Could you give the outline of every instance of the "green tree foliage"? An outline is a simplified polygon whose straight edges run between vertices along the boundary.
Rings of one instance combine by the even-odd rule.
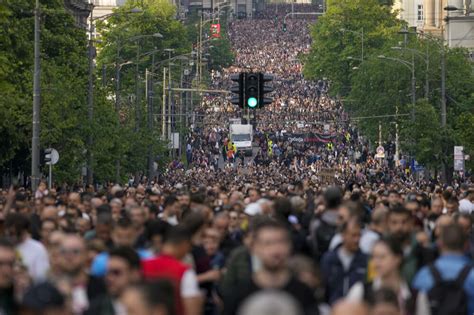
[[[58,179],[73,182],[79,178],[84,146],[85,91],[87,63],[86,58],[86,37],[84,32],[76,27],[73,18],[64,9],[63,0],[42,0],[41,5],[41,56],[42,66],[41,87],[42,91],[41,104],[41,148],[52,146],[60,152],[61,158],[55,169]],[[21,170],[29,172],[31,151],[32,91],[34,21],[33,13],[34,1],[18,0],[5,0],[0,3],[0,42],[2,46],[0,54],[0,82],[1,87],[0,108],[0,130],[2,137],[0,144],[0,168],[12,166],[12,171]]]
[[[394,41],[394,35],[400,28],[402,24],[396,17],[395,13],[391,11],[390,7],[380,5],[378,0],[332,0],[327,2],[327,12],[319,18],[317,23],[313,27],[311,32],[313,40],[310,53],[307,57],[304,73],[307,78],[328,78],[332,83],[331,93],[345,95],[349,93],[351,72],[355,62],[347,57],[362,58],[362,31],[364,35],[364,55],[367,56],[374,51]]]
[[[305,76],[312,78],[326,77],[331,81],[332,93],[345,96],[345,109],[351,113],[353,117],[364,117],[357,122],[364,134],[372,141],[377,141],[379,122],[382,126],[383,139],[393,141],[395,134],[395,122],[399,124],[401,132],[400,140],[403,154],[409,154],[425,165],[438,170],[443,163],[447,170],[452,169],[453,145],[464,145],[468,153],[472,152],[474,140],[471,129],[474,107],[474,76],[465,49],[443,47],[442,41],[426,36],[418,36],[412,31],[405,37],[397,33],[405,23],[398,20],[388,7],[381,6],[378,1],[360,1],[334,0],[328,2],[328,11],[314,26],[312,31],[313,43],[311,51],[305,58]],[[447,128],[441,128],[441,61],[445,59],[446,71]],[[412,106],[411,68],[414,64],[416,81],[416,106]],[[364,61],[361,60],[361,33],[364,28]],[[414,112],[415,121],[411,120]],[[395,45],[402,48],[394,49]],[[378,58],[382,55],[388,58]]]
[[[96,174],[98,178],[107,179],[116,171],[117,159],[120,164],[121,174],[136,173],[147,169],[147,155],[150,148],[155,159],[158,155],[163,156],[164,145],[160,137],[161,131],[161,116],[154,116],[154,127],[151,131],[147,126],[147,101],[145,84],[146,70],[150,71],[149,80],[155,81],[152,88],[153,102],[153,113],[161,114],[162,68],[168,64],[167,58],[182,55],[187,55],[191,50],[191,45],[188,39],[186,27],[175,18],[176,13],[175,8],[169,1],[157,0],[149,0],[140,2],[130,1],[115,11],[116,15],[112,16],[106,22],[98,21],[97,28],[100,34],[99,53],[98,58],[99,70],[105,69],[102,80],[103,88],[103,93],[109,100],[109,115],[115,118],[114,122],[110,121],[110,127],[116,130],[115,136],[110,137],[104,145],[95,146],[102,153],[95,156],[99,165],[107,165],[107,168]],[[186,66],[186,59],[174,59],[172,63],[172,80],[174,85],[181,81],[181,72]],[[120,96],[119,113],[114,112],[116,89],[116,64],[124,65],[120,68]],[[141,13],[129,13],[136,8],[141,9]],[[171,53],[164,49],[174,49]],[[113,148],[114,156],[109,154]]]

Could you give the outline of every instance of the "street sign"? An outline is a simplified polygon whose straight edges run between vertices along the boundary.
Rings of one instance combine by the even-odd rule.
[[[47,152],[51,155],[49,156],[50,162],[46,162],[45,164],[50,165],[56,165],[59,160],[59,155],[58,151],[52,148],[49,148],[45,150]]]
[[[457,171],[464,171],[465,167],[464,160],[465,160],[464,153],[464,147],[462,146],[454,146],[454,170]]]
[[[376,149],[376,153],[375,157],[378,158],[385,158],[385,153],[384,153],[385,151],[383,147],[384,146],[378,146]]]

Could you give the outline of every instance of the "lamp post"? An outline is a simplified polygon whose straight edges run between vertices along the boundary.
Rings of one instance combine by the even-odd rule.
[[[362,26],[361,31],[356,31],[343,28],[340,29],[340,31],[344,33],[345,32],[350,32],[355,34],[361,36],[361,61],[364,61],[364,29]]]
[[[122,46],[123,43],[129,41],[135,41],[143,38],[152,37],[159,38],[163,38],[163,35],[157,32],[157,33],[152,34],[148,35],[139,35],[130,37],[125,39],[121,41],[118,39],[116,44],[117,48],[116,59],[116,88],[115,95],[116,93],[115,102],[115,110],[118,112],[120,105],[120,69],[124,64],[120,64],[120,53]],[[133,62],[131,62],[126,63],[129,64]]]
[[[40,144],[40,103],[41,99],[40,78],[41,71],[40,56],[40,9],[39,0],[36,0],[35,6],[34,17],[35,24],[34,25],[34,66],[33,89],[33,104],[32,127],[32,167],[31,177],[32,193],[35,193],[38,186],[40,177],[39,166]]]
[[[423,54],[417,50],[409,48],[396,46],[397,47],[392,47],[393,50],[404,50],[412,52],[412,54],[416,54],[420,57],[422,57],[425,62],[426,67],[425,76],[425,98],[428,99],[429,97],[429,58],[428,49],[427,49],[425,54]]]
[[[387,57],[383,55],[379,55],[378,58],[388,60],[394,61],[404,65],[405,66],[411,70],[411,85],[412,91],[411,96],[412,100],[411,119],[414,120],[415,116],[416,93],[416,85],[415,70],[414,55],[412,55],[412,61],[411,63],[407,61],[397,58]]]
[[[91,129],[93,125],[93,111],[94,105],[93,101],[94,77],[94,65],[95,51],[93,35],[94,35],[94,22],[98,20],[104,20],[117,15],[121,14],[121,12],[113,13],[99,17],[93,18],[93,12],[94,6],[92,3],[90,6],[90,20],[89,31],[88,54],[88,58],[89,68],[88,73],[88,115],[89,125]],[[92,148],[93,142],[92,133],[93,132],[89,131],[87,142],[88,149],[87,150],[87,184],[93,184],[93,170],[92,166],[93,162]],[[129,11],[124,13],[139,13],[143,11],[138,8],[134,8]]]
[[[168,137],[172,137],[171,138],[174,143],[174,136],[172,133],[173,129],[172,124],[173,117],[172,119],[173,110],[172,97],[171,83],[172,85],[171,72],[171,65],[172,67],[171,60],[171,55],[173,51],[174,53],[174,49],[168,48],[163,51],[168,52],[168,105]],[[173,149],[172,152],[172,156],[174,156]]]

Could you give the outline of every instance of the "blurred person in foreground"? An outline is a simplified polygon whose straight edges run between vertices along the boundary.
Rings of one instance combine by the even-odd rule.
[[[147,282],[131,286],[126,289],[122,295],[120,300],[125,309],[126,315],[172,315],[176,314],[175,309],[174,293],[173,292],[174,288],[170,282],[163,280],[158,280],[160,281]]]
[[[296,299],[304,314],[319,314],[318,306],[313,293],[310,288],[301,282],[294,276],[291,273],[288,267],[288,262],[291,252],[291,239],[285,225],[271,219],[267,219],[259,223],[255,228],[254,232],[253,251],[261,263],[260,269],[254,272],[249,281],[243,282],[234,290],[234,294],[226,296],[224,300],[224,314],[229,315],[234,315],[244,300],[254,293],[263,290],[274,290],[286,292]]]
[[[417,299],[427,298],[431,307],[431,315],[452,314],[474,314],[474,273],[472,269],[471,261],[464,255],[466,240],[466,236],[462,228],[458,224],[452,223],[441,228],[438,244],[441,254],[441,256],[431,265],[423,267],[416,275],[413,281],[413,287],[422,293]]]
[[[191,235],[187,228],[181,225],[177,225],[169,228],[165,237],[160,253],[157,257],[146,260],[142,262],[142,274],[145,280],[158,280],[163,279],[171,281],[174,287],[175,314],[180,315],[200,315],[202,312],[202,295],[200,291],[195,271],[189,266],[181,262],[191,250]]]

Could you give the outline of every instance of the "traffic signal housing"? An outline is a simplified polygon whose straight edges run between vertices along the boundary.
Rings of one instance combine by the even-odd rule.
[[[244,81],[245,73],[238,73],[240,74],[235,74],[231,75],[231,79],[232,81],[237,83],[237,85],[232,86],[230,90],[232,90],[230,91],[236,95],[232,95],[231,102],[232,104],[237,105],[242,108],[244,107]]]
[[[283,32],[287,32],[287,24],[285,23],[283,23]]]
[[[44,150],[44,163],[47,165],[51,164],[52,158],[52,149],[50,148],[48,148]]]
[[[245,107],[252,109],[259,107],[260,107],[259,96],[260,85],[259,84],[260,74],[258,73],[246,73],[245,76]]]
[[[273,99],[266,97],[266,94],[270,93],[274,90],[272,86],[266,85],[273,80],[273,76],[262,73],[240,73],[238,74],[231,75],[231,80],[237,84],[230,87],[230,91],[234,94],[230,100],[232,104],[237,105],[241,108],[247,108],[252,109],[261,108],[272,103]]]
[[[273,87],[266,84],[273,81],[273,76],[268,74],[263,73],[259,73],[259,101],[258,103],[260,108],[272,103],[273,102],[273,98],[265,97],[265,95],[274,91]]]

